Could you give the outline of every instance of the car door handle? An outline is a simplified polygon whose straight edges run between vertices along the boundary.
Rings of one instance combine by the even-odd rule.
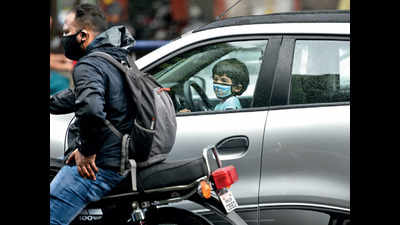
[[[222,160],[226,160],[235,159],[243,157],[248,150],[249,146],[249,140],[247,136],[241,135],[237,135],[239,136],[231,136],[224,139],[219,142],[216,146],[221,159]]]

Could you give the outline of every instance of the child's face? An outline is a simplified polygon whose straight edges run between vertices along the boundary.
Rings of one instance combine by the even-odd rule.
[[[213,82],[221,87],[220,85],[225,86],[229,86],[230,91],[229,92],[237,93],[241,91],[242,85],[234,85],[232,79],[225,74],[221,75],[215,74],[213,76]],[[227,93],[221,93],[226,91],[222,90],[225,88],[216,88],[214,85],[214,91],[216,92],[217,96],[224,96],[229,94]]]
[[[214,84],[215,83],[227,85],[231,85],[233,84],[232,79],[225,74],[221,75],[214,74],[213,77]]]

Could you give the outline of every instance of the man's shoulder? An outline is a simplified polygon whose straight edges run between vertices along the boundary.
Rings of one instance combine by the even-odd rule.
[[[97,66],[103,64],[105,64],[107,61],[102,58],[98,56],[94,56],[89,54],[84,56],[77,61],[76,66],[86,65],[91,66]]]
[[[86,70],[90,70],[95,71],[101,74],[106,70],[105,68],[109,68],[108,69],[113,68],[113,65],[105,59],[99,56],[84,55],[78,62],[77,62],[74,68],[74,71]]]

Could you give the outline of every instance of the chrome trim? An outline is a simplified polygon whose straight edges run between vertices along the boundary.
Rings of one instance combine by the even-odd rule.
[[[203,149],[203,159],[204,159],[207,166],[208,173],[208,177],[211,176],[211,172],[212,172],[209,164],[208,153],[208,151],[211,151],[215,159],[218,166],[218,167],[222,167],[222,165],[219,154],[218,153],[217,149],[215,145],[208,145],[207,147]]]
[[[311,207],[327,209],[331,209],[335,210],[344,211],[350,213],[350,209],[348,208],[326,205],[322,204],[308,203],[303,203],[293,202],[291,203],[263,203],[258,205],[256,204],[243,205],[239,205],[237,209],[248,209],[253,208],[257,209],[259,207],[260,209],[264,207],[266,208],[271,207],[279,207],[283,206],[290,207],[294,207],[298,206],[305,207]],[[197,213],[206,213],[211,211],[208,209],[198,209],[196,210],[191,210],[192,212]]]
[[[323,208],[337,210],[343,211],[350,212],[350,210],[351,209],[342,207],[326,205],[322,204],[310,203],[303,203],[293,202],[291,203],[265,203],[259,204],[259,208],[264,207],[289,206],[295,206],[310,207]]]
[[[255,208],[253,209],[257,210],[258,205],[254,204],[251,204],[247,205],[240,205],[236,208],[239,209],[244,209]],[[206,213],[211,211],[208,209],[198,209],[196,210],[191,210],[192,212],[197,213]]]
[[[215,145],[212,145],[210,149],[211,149],[217,163],[218,167],[218,168],[222,168],[222,163],[219,156],[217,149]]]
[[[203,158],[207,166],[208,176],[208,177],[211,176],[211,170],[209,165],[208,156],[208,152],[212,147],[211,145],[203,149]]]
[[[208,209],[199,209],[197,210],[191,210],[191,212],[196,213],[205,213],[211,211]]]

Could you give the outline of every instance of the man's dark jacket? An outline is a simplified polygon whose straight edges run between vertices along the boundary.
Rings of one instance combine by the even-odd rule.
[[[74,139],[71,145],[73,148],[77,147],[80,152],[87,157],[96,153],[96,165],[101,168],[118,171],[120,167],[120,163],[121,139],[112,132],[103,122],[107,119],[122,133],[130,133],[132,125],[132,119],[135,115],[133,103],[128,94],[129,90],[124,79],[124,74],[114,66],[104,59],[99,57],[86,56],[92,52],[99,51],[105,52],[109,54],[119,61],[127,61],[126,57],[133,46],[135,41],[127,29],[123,26],[114,26],[98,35],[86,49],[86,53],[76,64],[73,71],[74,90],[69,89],[52,96],[50,100],[50,112],[54,114],[61,114],[75,112],[76,120],[70,129],[74,134]]]

